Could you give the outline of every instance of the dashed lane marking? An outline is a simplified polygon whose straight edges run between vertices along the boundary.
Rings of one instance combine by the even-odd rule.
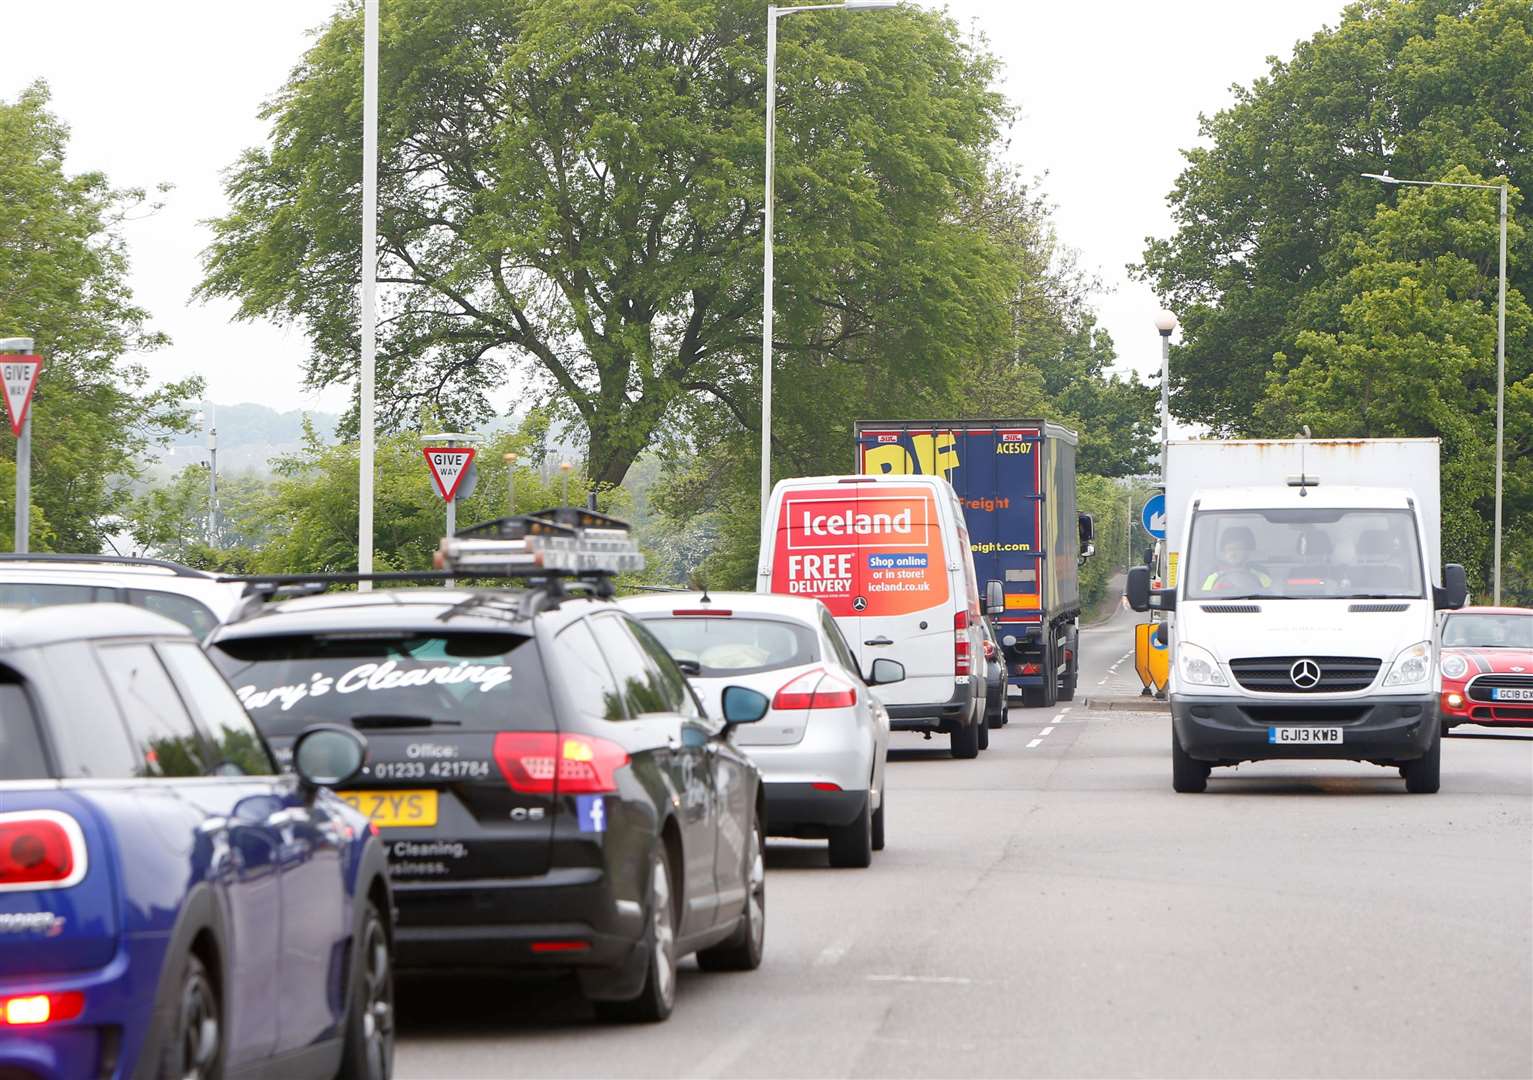
[[[1042,741],[1041,737],[1032,740],[1027,744],[1027,748],[1029,749],[1037,747]]]
[[[1055,729],[1052,725],[1042,729],[1040,732],[1040,737],[1045,736],[1051,733]]]
[[[881,974],[873,974],[866,976],[867,981],[890,983],[914,983],[952,985],[971,985],[974,980],[964,977],[909,975]]]
[[[852,943],[848,938],[833,943],[822,950],[813,963],[815,967],[826,967],[835,965],[844,957],[851,947]]]

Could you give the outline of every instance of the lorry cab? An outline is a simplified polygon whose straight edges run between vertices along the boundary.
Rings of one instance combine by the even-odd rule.
[[[906,679],[878,690],[890,714],[891,730],[949,733],[955,758],[977,756],[984,711],[983,648],[980,604],[963,510],[949,482],[934,476],[832,476],[783,480],[774,488],[765,518],[757,592],[815,597],[827,606],[856,655],[860,671],[867,677],[876,659],[891,659],[905,666]]]
[[[1130,573],[1129,600],[1134,609],[1167,611],[1173,661],[1168,685],[1173,721],[1173,787],[1179,791],[1202,791],[1212,766],[1272,758],[1351,759],[1398,767],[1412,792],[1437,791],[1440,738],[1434,707],[1434,628],[1437,610],[1462,604],[1465,590],[1462,567],[1446,566],[1440,586],[1428,554],[1437,550],[1419,494],[1407,488],[1321,485],[1301,479],[1287,486],[1212,488],[1193,492],[1180,527],[1180,551],[1186,553],[1173,586],[1150,592],[1148,569],[1136,566]]]

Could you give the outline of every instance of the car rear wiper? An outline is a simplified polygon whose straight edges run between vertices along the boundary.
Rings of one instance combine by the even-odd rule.
[[[350,718],[352,725],[357,728],[396,728],[446,726],[462,726],[462,721],[436,718],[425,716],[398,714],[364,714]]]

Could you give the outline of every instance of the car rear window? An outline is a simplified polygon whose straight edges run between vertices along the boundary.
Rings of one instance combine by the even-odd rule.
[[[15,681],[0,681],[0,780],[23,780],[48,778],[50,774],[37,726],[35,714],[24,688]]]
[[[292,737],[313,723],[349,723],[365,731],[438,727],[446,731],[555,730],[553,711],[536,643],[529,635],[493,633],[424,634],[407,632],[234,638],[218,642],[208,652],[266,738]]]
[[[1449,616],[1444,628],[1442,644],[1447,647],[1499,648],[1533,649],[1533,615],[1476,613]]]
[[[676,659],[698,663],[702,677],[732,677],[772,671],[814,662],[820,658],[813,628],[781,620],[733,616],[717,618],[658,616],[644,618],[643,623]]]

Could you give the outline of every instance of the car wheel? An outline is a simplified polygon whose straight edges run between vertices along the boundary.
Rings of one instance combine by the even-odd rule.
[[[979,750],[983,751],[988,749],[990,740],[988,713],[982,710],[980,723],[977,726],[977,741]]]
[[[873,847],[871,797],[871,789],[856,819],[848,825],[831,828],[829,838],[829,861],[834,868],[866,868],[871,864]]]
[[[160,1075],[165,1080],[208,1080],[221,1076],[223,1047],[220,1003],[215,987],[202,961],[195,955],[188,955],[182,969],[179,992],[176,1001],[173,1027],[163,1050]]]
[[[885,813],[887,798],[886,788],[880,788],[879,809],[873,814],[872,823],[872,847],[874,851],[882,851],[885,847]]]
[[[1193,758],[1185,752],[1173,728],[1172,740],[1173,790],[1179,793],[1200,793],[1205,791],[1211,767],[1206,763]]]
[[[734,934],[724,942],[698,952],[697,961],[704,971],[750,971],[759,967],[763,956],[766,919],[765,902],[764,836],[759,821],[753,819],[751,827],[751,846],[746,852],[746,873],[747,891],[741,923]]]
[[[623,1022],[659,1022],[669,1017],[674,1006],[677,976],[677,960],[675,942],[675,911],[671,871],[664,845],[658,842],[652,859],[649,917],[643,944],[648,954],[647,972],[643,987],[637,997],[624,1001],[600,1001],[595,1003],[597,1014],[604,1019]]]
[[[1440,769],[1441,737],[1439,733],[1432,740],[1431,746],[1425,754],[1414,760],[1405,762],[1401,768],[1407,792],[1414,794],[1430,794],[1439,792],[1440,782]]]
[[[999,701],[996,707],[990,712],[989,725],[992,730],[1004,727],[1009,721],[1009,714],[1007,698],[1007,685],[1003,682],[998,692]]]
[[[350,999],[346,1022],[344,1055],[339,1077],[343,1080],[387,1080],[392,1076],[395,1042],[393,975],[390,944],[383,920],[375,904],[369,901],[354,949]]]

